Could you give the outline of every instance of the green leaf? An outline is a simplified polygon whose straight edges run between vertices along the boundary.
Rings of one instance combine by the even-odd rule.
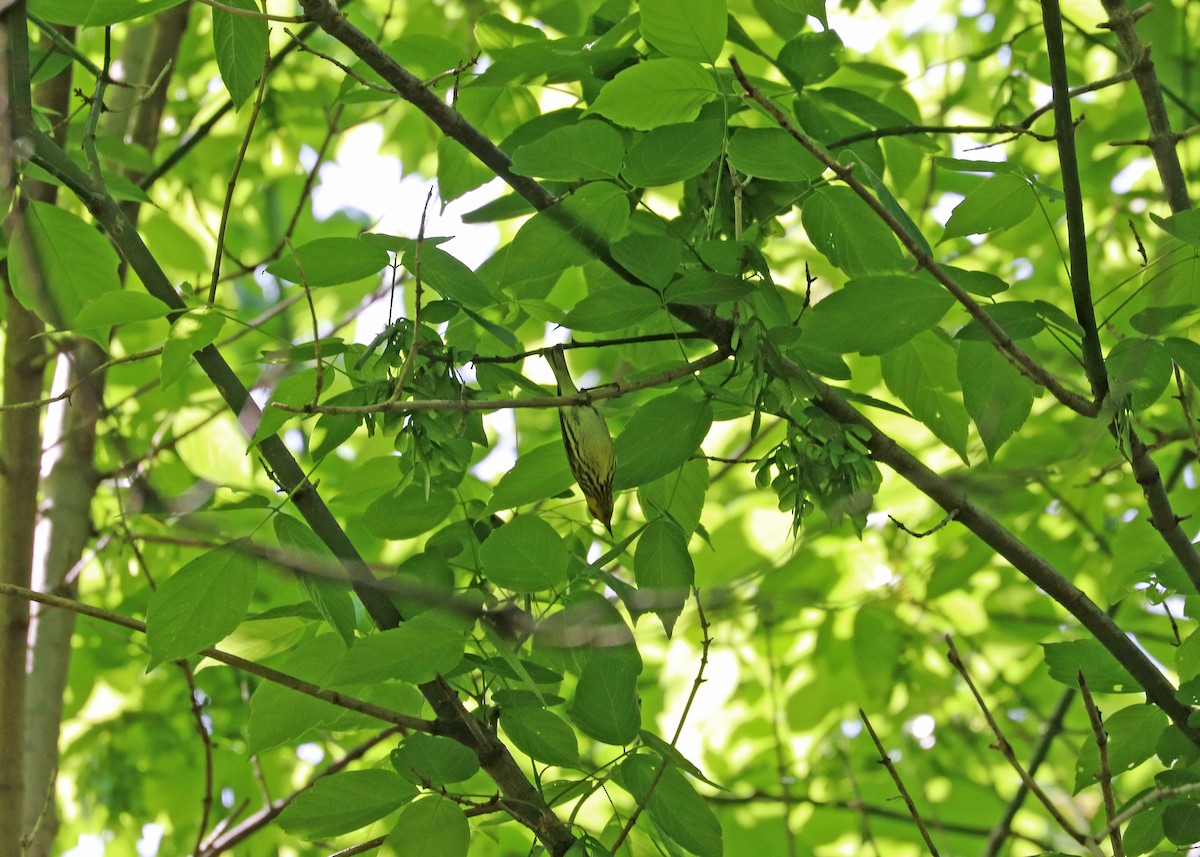
[[[934,435],[967,462],[968,415],[962,403],[951,394],[957,389],[956,351],[947,338],[934,331],[925,331],[906,343],[884,354],[882,358],[883,379],[889,390],[899,398],[914,417],[926,425]]]
[[[348,646],[353,642],[356,623],[356,617],[349,584],[331,551],[306,524],[287,514],[276,514],[273,519],[275,533],[285,557],[309,573],[296,574],[311,601]],[[335,577],[325,572],[335,568],[339,572]]]
[[[317,373],[315,368],[307,368],[299,371],[284,378],[272,392],[271,402],[296,407],[310,404],[314,401],[316,392]],[[291,412],[267,405],[250,441],[252,447],[274,434],[296,415]]]
[[[568,553],[562,539],[551,525],[535,515],[518,515],[492,532],[479,548],[480,561],[485,574],[492,583],[512,591],[525,593],[559,588],[566,584]]]
[[[634,558],[634,569],[641,607],[658,615],[669,638],[695,581],[695,570],[688,548],[688,538],[679,526],[659,518],[647,524],[639,539]]]
[[[611,239],[624,230],[629,217],[630,205],[624,191],[612,183],[594,182],[586,185],[551,209],[540,211],[527,221],[516,234],[505,255],[501,280],[504,285],[509,286],[560,274],[567,268],[593,261],[594,251],[588,248],[589,233],[603,239]]]
[[[74,326],[83,331],[100,329],[104,332],[96,334],[107,340],[109,328],[123,324],[165,317],[172,310],[168,305],[147,293],[122,290],[105,293],[86,304],[75,317]]]
[[[579,765],[578,741],[574,732],[564,720],[552,712],[543,708],[531,706],[505,707],[501,713],[500,723],[506,735],[515,747],[533,759],[548,764],[566,767],[574,767]]]
[[[614,655],[598,653],[592,656],[583,667],[576,688],[575,696],[568,713],[575,725],[588,736],[603,743],[620,746],[627,745],[635,740],[640,730],[640,713],[636,683],[636,673],[626,661]]]
[[[585,121],[576,125],[555,129],[533,142],[519,147],[513,155],[513,172],[520,175],[535,176],[550,180],[573,181],[617,177],[624,158],[624,148],[620,133],[602,121]]]
[[[380,857],[404,857],[413,853],[415,843],[423,857],[466,857],[470,843],[470,825],[462,809],[449,799],[436,794],[416,801],[406,808],[380,850]]]
[[[1106,648],[1094,638],[1074,641],[1043,644],[1044,656],[1051,678],[1072,688],[1078,688],[1078,674],[1082,669],[1090,691],[1094,693],[1140,693],[1144,690]]]
[[[416,797],[416,789],[396,773],[383,770],[341,771],[318,778],[311,787],[300,792],[278,816],[275,823],[290,834],[309,840],[318,840],[340,835],[357,830],[381,818]]]
[[[577,671],[594,657],[615,657],[623,660],[635,675],[641,672],[643,665],[633,634],[622,615],[601,593],[589,590],[581,590],[569,594],[564,600],[564,608],[540,620],[536,628],[534,638],[538,648],[565,651],[569,656],[568,665]]]
[[[121,287],[117,272],[119,260],[112,248],[96,229],[71,212],[42,202],[29,201],[22,219],[36,260],[29,259],[22,244],[20,252],[14,249],[9,258],[10,283],[13,293],[21,304],[52,326],[75,327],[77,318],[86,305]],[[107,349],[107,331],[102,331],[96,342]]]
[[[69,26],[90,27],[106,26],[151,15],[180,4],[185,0],[31,0],[28,10],[50,23]]]
[[[1036,207],[1036,198],[1027,181],[1013,174],[1002,173],[986,179],[965,197],[954,210],[947,222],[941,241],[964,236],[991,232],[1010,228],[1022,222],[1032,214]]]
[[[266,267],[267,273],[295,283],[303,283],[310,287],[332,286],[356,281],[377,274],[389,263],[388,253],[364,238],[330,237],[317,239],[295,248],[294,252],[288,254]]]
[[[842,66],[843,44],[836,32],[827,29],[822,32],[811,32],[801,33],[786,43],[780,51],[776,64],[787,80],[798,90],[806,86],[823,81],[833,75]]]
[[[1034,384],[1023,375],[991,344],[974,341],[964,341],[958,347],[957,374],[963,393],[963,402],[984,443],[989,459],[993,459],[1002,444],[1023,426],[1031,411],[1036,392]]]
[[[332,724],[344,714],[344,708],[273,682],[261,682],[251,697],[248,727],[248,752],[259,752],[295,740],[315,728]],[[345,652],[344,644],[335,635],[325,634],[300,643],[290,650],[278,666],[283,672],[316,684],[322,683],[328,673]],[[240,651],[232,644],[246,627],[261,624],[261,620],[244,623],[222,646],[247,657],[254,658],[254,651]]]
[[[494,305],[497,299],[487,284],[464,263],[435,245],[432,241],[427,240],[421,244],[419,253],[421,278],[424,287],[434,289],[447,299],[469,307],[483,308]],[[410,239],[375,233],[366,233],[360,239],[380,249],[388,249],[403,253],[403,266],[415,275],[417,270],[418,242]]]
[[[707,400],[698,400],[680,390],[654,399],[636,411],[615,443],[617,466],[614,484],[617,489],[633,487],[649,482],[681,467],[700,446],[707,434],[713,418],[712,408]]]
[[[456,506],[457,502],[453,494],[448,490],[437,488],[426,490],[424,484],[413,482],[404,487],[398,494],[386,494],[373,502],[367,508],[363,519],[368,531],[379,538],[391,540],[409,539],[430,531],[444,520]]]
[[[648,517],[651,510],[656,510],[667,516],[688,534],[694,533],[699,526],[709,482],[708,462],[701,459],[691,459],[680,468],[638,488],[638,502]]]
[[[400,627],[360,638],[341,660],[329,681],[330,686],[343,687],[368,685],[387,680],[395,680],[418,684],[432,680],[439,674],[449,673],[461,661],[465,644],[465,633],[462,619],[432,608],[403,622]]]
[[[1176,213],[1164,218],[1152,213],[1150,215],[1151,220],[1166,233],[1187,243],[1195,243],[1200,242],[1200,210],[1193,209]]]
[[[683,243],[676,237],[635,232],[627,235],[612,244],[611,251],[615,260],[646,284],[660,289],[668,284],[678,268],[685,249]]]
[[[1130,319],[1130,325],[1138,332],[1148,336],[1160,335],[1186,318],[1200,311],[1200,306],[1193,304],[1184,304],[1165,306],[1152,306],[1135,313]]]
[[[537,502],[569,491],[574,482],[561,441],[556,440],[520,454],[514,466],[503,475],[494,490],[488,505],[489,513]]]
[[[1117,711],[1104,719],[1104,728],[1108,735],[1107,753],[1111,774],[1115,777],[1132,769],[1154,756],[1160,739],[1164,731],[1169,725],[1168,716],[1160,709],[1150,704],[1135,704]],[[1099,754],[1093,737],[1089,736],[1077,761],[1075,787],[1076,794],[1086,786],[1097,783],[1099,774]]]
[[[841,353],[858,352],[867,355],[881,354],[908,342],[919,333],[935,326],[954,303],[954,298],[939,285],[926,278],[900,275],[855,278],[815,305],[804,325],[803,341],[808,345]]]
[[[667,288],[665,295],[668,302],[708,306],[726,302],[742,300],[750,296],[756,290],[753,284],[739,277],[707,271],[699,270],[689,272],[673,281]]]
[[[1165,345],[1174,363],[1180,367],[1194,385],[1200,386],[1200,344],[1186,339],[1173,337],[1165,340]]]
[[[741,173],[754,177],[778,181],[801,182],[814,180],[822,174],[826,167],[820,162],[786,131],[776,128],[740,128],[735,130],[729,144],[727,154],[730,164]]]
[[[718,91],[712,75],[698,64],[677,59],[668,58],[647,60],[621,72],[603,87],[588,112],[598,114],[621,126],[642,130],[691,121],[697,118],[703,105],[717,97]]]
[[[655,128],[637,140],[629,150],[622,176],[635,187],[657,187],[676,183],[694,177],[709,167],[720,154],[724,143],[725,126],[722,121],[709,120],[693,123],[666,125]]]
[[[1200,804],[1193,801],[1182,803],[1174,803],[1166,807],[1163,814],[1162,821],[1164,833],[1169,841],[1183,849],[1200,841]]]
[[[574,330],[590,332],[607,332],[632,327],[662,309],[662,301],[651,291],[624,285],[618,285],[595,292],[582,299],[563,317],[563,326]]]
[[[405,738],[401,745],[390,754],[390,762],[400,775],[415,784],[427,787],[440,788],[469,779],[480,769],[479,761],[471,750],[451,738],[414,733]]]
[[[240,15],[213,8],[213,37],[218,69],[236,110],[255,91],[264,70],[268,46],[268,21],[256,16]],[[226,0],[225,5],[255,13],[261,12],[257,3],[252,0]]]
[[[1157,401],[1170,382],[1173,370],[1171,357],[1167,349],[1161,342],[1151,339],[1127,339],[1119,342],[1111,349],[1105,360],[1109,372],[1113,393],[1118,396],[1129,394],[1131,407],[1137,412],[1143,411]]]
[[[708,803],[698,795],[682,773],[659,758],[642,752],[630,756],[619,765],[615,773],[618,784],[646,807],[649,816],[660,831],[690,852],[703,857],[720,857],[723,853],[723,838],[720,824]]]
[[[640,30],[644,39],[666,55],[678,59],[712,64],[719,58],[726,37],[728,16],[725,0],[639,0]]]
[[[147,637],[151,654],[149,668],[167,661],[187,658],[223,639],[243,620],[256,586],[258,568],[256,559],[243,542],[237,542],[209,551],[189,562],[160,584],[151,597],[146,611]]]
[[[828,258],[830,262],[852,277],[859,277],[875,274],[898,272],[904,265],[904,256],[892,233],[850,187],[830,186],[818,189],[804,202],[801,218],[806,234],[816,249]]]

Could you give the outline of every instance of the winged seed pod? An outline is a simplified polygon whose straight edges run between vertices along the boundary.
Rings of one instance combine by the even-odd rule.
[[[585,497],[591,514],[603,524],[611,535],[611,519],[613,511],[613,482],[616,460],[612,439],[604,418],[592,404],[560,405],[559,412],[563,441],[570,468]],[[579,393],[570,375],[562,347],[558,346],[543,352],[556,377],[559,396]]]

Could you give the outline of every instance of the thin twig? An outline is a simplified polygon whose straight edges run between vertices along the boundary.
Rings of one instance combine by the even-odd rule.
[[[1112,772],[1108,752],[1108,735],[1100,712],[1087,685],[1085,676],[1081,668],[1077,674],[1077,681],[1095,738],[1099,761],[1099,783],[1102,793],[1108,826],[1107,830],[1112,848],[1112,857],[1126,857],[1119,827],[1113,827],[1112,822],[1116,815],[1116,803],[1112,786]]]
[[[996,740],[995,746],[1014,770],[1031,793],[1035,795],[1063,831],[1078,843],[1095,852],[1095,845],[1090,836],[1078,830],[1059,810],[1041,787],[1024,768],[1016,757],[1012,747],[1004,736],[993,715],[970,676],[950,636],[946,634],[949,661],[967,685]]]
[[[880,760],[887,770],[898,790],[908,809],[910,816],[915,822],[932,857],[939,857],[939,853],[930,836],[929,832],[899,774],[882,744],[864,710],[859,708],[859,715],[875,745],[880,756]]]
[[[414,373],[414,364],[419,350],[423,291],[421,271],[422,256],[428,212],[434,189],[431,185],[428,191],[421,217],[415,246],[412,270],[414,286],[414,310],[412,322],[412,340],[399,378],[391,395],[388,400],[388,405],[393,404],[399,400]]]
[[[217,288],[220,277],[221,264],[224,253],[225,238],[232,202],[238,179],[261,108],[268,78],[266,67],[270,58],[268,53],[267,62],[261,75],[246,130],[233,164],[221,212],[208,298],[208,304],[215,304]]]
[[[958,510],[952,510],[944,516],[940,522],[928,530],[917,532],[910,529],[890,513],[888,517],[900,530],[907,534],[916,538],[925,538],[939,531],[958,517]]]
[[[286,23],[305,23],[309,20],[306,15],[296,16],[276,15],[227,5],[216,0],[199,0],[199,2],[219,11],[238,16],[248,17],[271,22]]]

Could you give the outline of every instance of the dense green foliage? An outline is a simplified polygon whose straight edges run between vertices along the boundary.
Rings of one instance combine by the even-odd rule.
[[[159,853],[323,854],[370,841],[389,854],[1177,854],[1200,838],[1200,658],[1196,387],[1200,380],[1200,217],[1189,207],[1200,151],[1194,65],[1197,28],[1193,4],[1164,1],[1134,22],[1122,4],[764,0],[534,0],[294,2],[139,0],[26,0],[0,11],[7,103],[4,346],[30,345],[76,370],[97,347],[106,354],[72,389],[100,394],[104,408],[71,431],[95,434],[96,483],[74,498],[91,530],[54,592],[102,609],[58,642],[71,658],[63,686],[34,667],[24,690],[27,729],[41,694],[63,699],[57,805],[25,782],[25,817],[58,830],[57,850],[96,836],[115,854],[162,833]],[[567,338],[575,380],[606,417],[618,455],[613,536],[592,520],[565,461],[546,347]],[[332,169],[372,127],[382,128],[381,152],[432,189],[432,202],[397,185],[386,225],[359,211]],[[472,247],[433,226],[448,203],[495,242]],[[62,409],[64,382],[37,375],[47,414]],[[43,87],[65,73],[75,96],[54,105]],[[314,215],[314,188],[344,206],[323,219]],[[62,507],[61,484],[43,481],[40,502]],[[24,606],[20,576],[6,575],[6,598]],[[14,334],[29,312],[46,332]],[[145,621],[144,633],[112,624],[118,615]],[[22,412],[7,381],[4,414]],[[58,442],[43,419],[48,462]]]

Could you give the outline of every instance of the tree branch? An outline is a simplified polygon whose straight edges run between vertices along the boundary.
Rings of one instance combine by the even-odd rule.
[[[1041,0],[1041,4],[1053,94],[1055,132],[1064,192],[1070,261],[1070,280],[1076,318],[1083,330],[1081,346],[1083,365],[1089,381],[1093,400],[1097,403],[1102,402],[1108,393],[1109,383],[1095,317],[1089,271],[1088,243],[1078,165],[1062,28],[1061,13],[1058,0]]]

